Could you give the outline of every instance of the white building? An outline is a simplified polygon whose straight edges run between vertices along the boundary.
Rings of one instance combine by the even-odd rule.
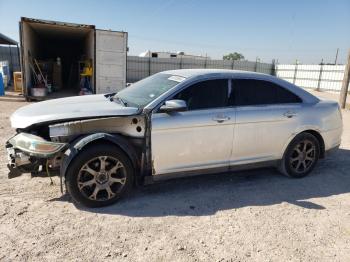
[[[148,50],[140,54],[139,57],[143,57],[162,58],[184,58],[195,59],[202,60],[209,59],[211,58],[207,56],[197,55],[186,54],[183,52],[177,51],[179,52],[160,52],[152,51]]]

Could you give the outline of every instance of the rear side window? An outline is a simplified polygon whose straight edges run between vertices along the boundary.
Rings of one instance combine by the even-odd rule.
[[[200,82],[190,86],[176,95],[173,99],[178,99],[185,100],[187,104],[189,110],[194,110],[225,107],[228,106],[228,79],[219,79],[217,80],[209,80]]]
[[[297,103],[301,103],[302,101],[298,96],[286,89],[274,83],[267,81],[262,80],[244,79],[237,79],[232,81],[232,86],[233,90],[232,95],[230,98],[230,103],[237,106],[260,105],[274,104]]]

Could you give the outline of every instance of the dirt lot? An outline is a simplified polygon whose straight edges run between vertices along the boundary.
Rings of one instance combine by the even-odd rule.
[[[31,178],[27,175],[8,181],[4,145],[6,140],[14,131],[10,129],[8,116],[25,102],[0,101],[0,151],[1,156],[0,173],[0,261],[51,261],[76,260],[99,261],[103,260],[124,261],[350,261],[350,111],[343,111],[343,118],[345,127],[341,149],[336,153],[320,163],[311,176],[299,180],[289,179],[270,169],[242,172],[224,175],[214,175],[175,180],[138,189],[130,197],[111,207],[100,209],[87,209],[73,205],[69,197],[59,192],[59,180],[55,177],[55,185],[51,187],[48,178]]]

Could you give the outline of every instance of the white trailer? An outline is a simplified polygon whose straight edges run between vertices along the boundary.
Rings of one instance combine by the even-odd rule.
[[[56,96],[77,95],[79,92],[79,80],[78,63],[83,59],[87,59],[92,62],[93,72],[91,79],[91,86],[94,93],[102,93],[115,92],[125,87],[126,83],[127,43],[128,36],[126,32],[96,29],[94,25],[89,25],[68,23],[35,19],[22,17],[20,22],[21,68],[23,76],[23,85],[26,97],[30,97],[34,81],[32,66],[32,62],[34,58],[39,61],[51,59],[53,61],[58,60],[61,67],[62,83],[62,87]]]

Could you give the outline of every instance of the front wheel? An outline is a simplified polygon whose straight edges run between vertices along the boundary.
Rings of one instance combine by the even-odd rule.
[[[133,184],[134,171],[130,160],[117,146],[106,144],[96,144],[90,146],[79,153],[73,160],[68,169],[66,176],[66,182],[67,190],[75,201],[89,207],[100,207],[109,205],[114,203],[129,191]]]
[[[280,166],[280,171],[284,174],[288,176],[296,178],[300,178],[305,176],[309,174],[314,168],[318,161],[320,153],[320,146],[318,141],[316,137],[311,134],[307,133],[301,133],[295,137],[289,145],[285,153]]]

